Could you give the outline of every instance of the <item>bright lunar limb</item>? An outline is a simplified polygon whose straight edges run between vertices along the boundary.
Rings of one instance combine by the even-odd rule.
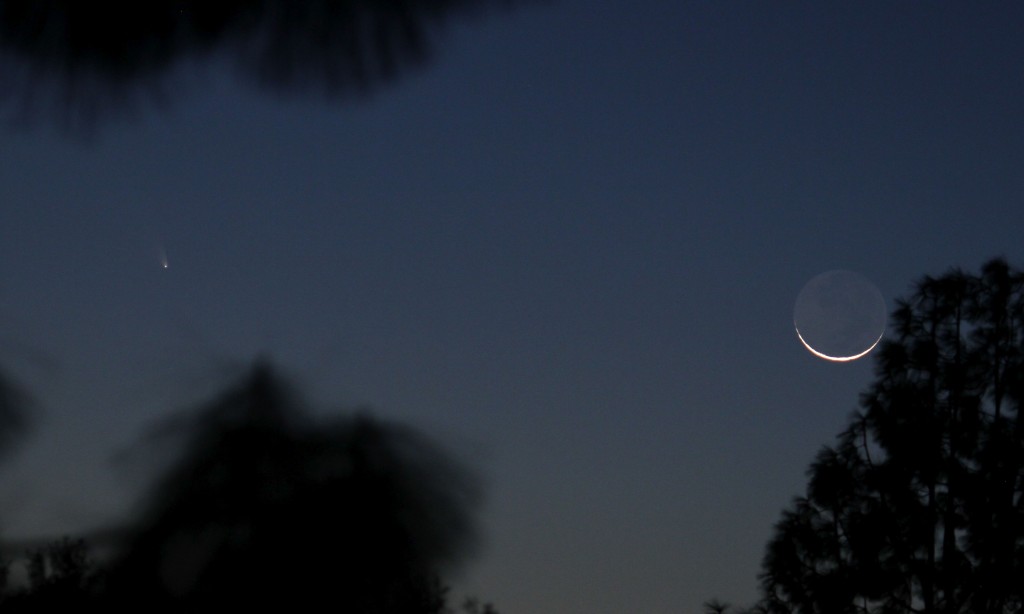
[[[839,362],[849,362],[865,356],[875,348],[884,334],[887,317],[887,308],[881,293],[876,286],[860,274],[851,271],[835,270],[817,275],[807,283],[798,295],[794,309],[794,323],[798,339],[809,352],[822,359]]]

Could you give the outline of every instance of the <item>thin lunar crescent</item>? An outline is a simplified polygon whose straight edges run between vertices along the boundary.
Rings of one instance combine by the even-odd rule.
[[[816,356],[823,359],[836,362],[847,362],[859,359],[865,356],[873,350],[881,340],[884,335],[884,331],[880,333],[877,339],[867,349],[860,353],[850,356],[830,356],[816,350],[803,339],[798,327],[794,325],[798,338],[807,350]]]
[[[884,298],[876,286],[862,275],[851,271],[833,270],[820,274],[809,281],[798,295],[794,309],[793,320],[798,339],[803,346],[816,357],[835,362],[849,362],[864,357],[876,347],[884,335],[887,317],[887,311]]]

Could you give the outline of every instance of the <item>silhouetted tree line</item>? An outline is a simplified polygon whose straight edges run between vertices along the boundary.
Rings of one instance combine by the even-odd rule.
[[[94,606],[98,604],[100,572],[88,558],[87,546],[82,539],[74,540],[66,537],[39,548],[33,549],[26,553],[27,583],[20,586],[13,583],[10,577],[11,561],[0,561],[0,611],[13,614],[24,613],[68,611],[72,607]]]
[[[514,0],[154,0],[141,2],[121,0],[0,0],[0,102],[7,102],[21,118],[52,114],[69,124],[88,125],[103,117],[168,97],[165,78],[183,65],[220,57],[228,60],[240,78],[276,92],[313,93],[334,97],[364,93],[424,62],[431,55],[440,28],[449,18],[514,4]]]
[[[834,445],[823,448],[809,468],[807,492],[784,511],[765,552],[760,579],[763,597],[752,611],[774,614],[1008,614],[1024,612],[1024,364],[1024,275],[997,258],[975,275],[953,270],[938,278],[924,277],[910,298],[899,302],[892,318],[895,336],[882,345],[876,359],[876,377]],[[713,599],[705,604],[705,612],[726,612],[728,605]]]
[[[6,614],[37,614],[80,610],[84,608],[97,608],[108,612],[112,604],[106,591],[107,569],[90,558],[85,540],[65,537],[26,553],[27,582],[16,586],[10,579],[11,561],[0,562],[0,610]],[[426,582],[416,597],[417,601],[409,609],[401,611],[435,614],[500,614],[494,606],[471,597],[464,600],[457,606],[450,604],[450,589],[435,575]],[[362,612],[352,608],[343,595],[335,595],[331,602],[320,604],[321,609],[325,607],[347,612]],[[194,612],[211,611],[210,607],[200,606]]]
[[[475,478],[414,429],[361,416],[315,419],[268,365],[260,363],[240,382],[205,406],[166,422],[147,439],[147,447],[178,450],[142,502],[139,513],[101,562],[91,560],[84,540],[64,539],[26,553],[27,584],[14,585],[9,561],[0,565],[0,609],[4,612],[53,612],[84,605],[116,612],[189,613],[215,611],[318,611],[325,608],[357,614],[449,614],[448,590],[440,578],[470,551],[475,533],[472,513],[479,496]],[[492,606],[469,600],[461,609],[468,614],[497,614]]]

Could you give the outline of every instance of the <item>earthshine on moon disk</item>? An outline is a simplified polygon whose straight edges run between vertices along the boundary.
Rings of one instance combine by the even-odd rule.
[[[852,361],[867,355],[879,342],[884,334],[887,317],[887,308],[881,293],[875,285],[858,273],[842,270],[833,270],[816,276],[807,283],[798,295],[794,309],[794,324],[799,341],[814,355],[822,359],[839,362]]]

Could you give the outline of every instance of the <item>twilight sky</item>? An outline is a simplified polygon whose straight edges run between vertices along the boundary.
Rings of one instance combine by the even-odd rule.
[[[0,471],[0,520],[6,536],[77,532],[118,520],[140,485],[138,473],[110,461],[159,416],[207,396],[262,352],[299,380],[312,399],[334,407],[370,406],[377,415],[416,424],[476,467],[486,483],[482,547],[457,580],[458,589],[494,602],[503,614],[695,613],[706,598],[752,602],[762,551],[781,510],[801,491],[812,455],[839,431],[872,377],[871,357],[847,365],[824,362],[803,349],[792,330],[792,305],[805,281],[828,269],[853,269],[877,283],[890,306],[921,276],[959,266],[973,271],[993,255],[1023,262],[1024,3],[606,0],[557,2],[451,22],[433,63],[359,101],[336,101],[261,94],[213,66],[163,109],[101,126],[92,140],[73,139],[46,124],[0,132],[0,363],[35,394],[40,409],[33,437]]]

